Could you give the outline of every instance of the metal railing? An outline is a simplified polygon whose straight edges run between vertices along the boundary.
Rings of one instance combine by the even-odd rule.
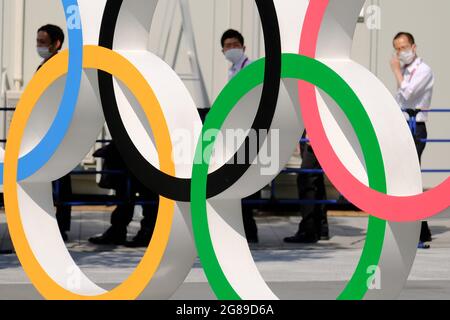
[[[267,199],[243,199],[243,205],[257,205],[261,206],[268,205],[312,205],[316,204],[331,205],[349,205],[350,203],[341,197],[337,200],[332,199],[320,200],[292,199],[284,199],[276,197],[277,189],[276,183],[270,183],[270,190],[271,196]],[[60,204],[74,206],[109,206],[127,203],[131,200],[131,192],[129,199],[117,199],[117,197],[108,195],[84,195],[85,199],[92,199],[90,200],[83,200],[83,195],[75,196],[73,199],[80,198],[76,200],[62,201],[58,201],[59,195],[56,189],[55,196],[55,203]],[[70,173],[73,176],[80,176],[104,174],[119,175],[126,175],[126,171],[114,170],[75,170]],[[324,170],[318,169],[285,168],[280,174],[324,174]],[[450,169],[422,169],[422,173],[450,173]],[[425,143],[450,143],[450,139],[422,139],[421,141]],[[149,201],[138,198],[132,201],[138,205],[147,204],[155,204],[155,201]],[[440,113],[450,113],[450,109],[436,109],[421,112]],[[409,122],[411,130],[415,133],[416,121],[412,117]],[[113,141],[108,139],[100,139],[95,142],[105,144]],[[9,112],[14,111],[16,108],[0,108],[0,111]],[[301,139],[300,143],[306,143],[310,141],[307,139]],[[0,143],[6,143],[6,140],[0,140]]]

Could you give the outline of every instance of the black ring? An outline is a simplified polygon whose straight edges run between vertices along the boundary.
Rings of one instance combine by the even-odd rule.
[[[171,176],[162,172],[146,160],[137,149],[129,136],[121,118],[116,98],[113,82],[113,76],[103,71],[98,71],[100,96],[107,124],[114,141],[129,170],[147,187],[154,192],[169,199],[186,202],[190,201],[191,179],[184,179]],[[262,130],[268,131],[271,127],[276,110],[281,80],[281,36],[275,6],[272,0],[255,0],[260,16],[264,35],[266,55],[264,83],[258,111],[252,126],[256,133]],[[239,180],[250,167],[251,161],[244,164],[236,164],[231,160],[220,168],[209,175],[207,197],[211,198],[226,190]],[[114,46],[114,36],[117,22],[123,0],[107,0],[100,31],[99,45],[112,50]],[[241,148],[245,148],[248,143],[244,143]],[[260,146],[258,144],[258,154]]]

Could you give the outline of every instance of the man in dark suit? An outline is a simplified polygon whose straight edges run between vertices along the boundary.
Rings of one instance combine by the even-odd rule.
[[[101,245],[124,245],[130,247],[146,247],[150,242],[156,222],[158,206],[158,196],[142,185],[127,169],[114,143],[112,143],[96,151],[94,156],[105,159],[103,170],[108,171],[123,172],[123,174],[117,174],[113,173],[107,174],[103,174],[99,185],[103,188],[115,190],[117,199],[121,202],[112,213],[111,218],[111,226],[100,236],[91,237],[89,241],[94,244]],[[144,218],[141,222],[141,228],[132,241],[127,241],[127,228],[132,220],[137,199],[136,194],[139,193],[141,199],[149,202],[154,200],[155,204],[147,203],[142,205]]]
[[[300,222],[298,230],[294,236],[285,238],[284,241],[288,243],[315,243],[321,240],[329,240],[329,232],[326,206],[322,204],[308,204],[301,206],[302,221]],[[324,173],[300,173],[297,178],[299,199],[308,200],[326,200],[326,190],[324,182]],[[302,161],[301,168],[307,170],[321,170],[321,167],[310,144],[302,141],[308,136],[304,132],[300,146]]]
[[[69,201],[72,194],[72,191],[70,174],[69,174],[54,182],[53,181],[53,186],[56,203],[56,218],[63,240],[67,241],[68,237],[66,232],[70,231],[71,223],[71,206],[60,203]],[[39,65],[38,70],[48,61],[60,51],[63,45],[65,38],[63,30],[59,27],[55,25],[48,24],[38,29],[36,44],[38,54],[43,60],[41,64]]]

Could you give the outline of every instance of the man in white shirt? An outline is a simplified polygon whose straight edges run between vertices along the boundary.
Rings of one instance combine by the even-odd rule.
[[[227,60],[232,63],[228,73],[228,79],[231,80],[238,73],[252,62],[245,53],[246,48],[244,38],[241,33],[232,29],[228,29],[223,35],[221,39],[222,52]],[[242,206],[244,227],[247,241],[251,243],[258,243],[258,234],[256,222],[253,216],[253,208],[248,206]],[[246,199],[260,199],[260,192],[258,192]]]
[[[247,66],[252,62],[245,53],[246,48],[245,46],[244,39],[241,33],[232,29],[228,29],[223,35],[221,39],[222,51],[228,61],[232,63],[232,65],[229,70],[228,77],[229,81],[240,71]]]
[[[398,88],[396,99],[399,105],[405,112],[405,116],[411,127],[420,161],[426,144],[423,140],[427,139],[427,129],[428,113],[420,111],[430,109],[433,92],[434,78],[432,70],[417,54],[417,47],[413,35],[407,32],[400,32],[394,38],[393,43],[396,53],[392,59],[391,63],[391,67],[397,82]],[[431,233],[427,223],[423,221],[419,247],[430,247],[423,244],[425,242],[431,241]]]

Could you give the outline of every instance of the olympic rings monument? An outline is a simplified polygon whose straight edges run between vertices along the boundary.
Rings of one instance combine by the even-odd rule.
[[[176,73],[163,61],[146,48],[157,0],[89,1],[62,0],[67,14],[79,13],[80,25],[69,29],[69,51],[60,53],[43,66],[27,88],[14,116],[5,155],[3,178],[7,219],[12,240],[22,266],[37,290],[47,299],[136,299],[142,294],[157,299],[168,299],[184,281],[198,254],[213,290],[219,299],[277,299],[258,271],[245,238],[241,210],[241,199],[254,193],[272,181],[285,166],[291,156],[305,125],[319,159],[333,183],[346,189],[345,196],[356,203],[363,202],[342,179],[346,176],[330,166],[342,167],[359,183],[390,196],[412,196],[422,193],[421,173],[413,140],[401,111],[390,93],[373,74],[349,58],[356,22],[365,0],[256,0],[264,31],[266,56],[245,69],[227,86],[214,104],[203,129],[217,129],[218,133],[230,129],[270,129],[258,151],[278,140],[276,168],[269,172],[263,163],[256,162],[245,165],[229,164],[245,141],[232,148],[212,136],[206,141],[201,132],[202,125],[193,99]],[[127,280],[111,291],[107,291],[91,281],[76,265],[61,239],[54,215],[51,182],[67,174],[80,162],[93,146],[106,120],[125,162],[148,187],[161,194],[157,223],[152,241],[142,260]],[[406,282],[416,254],[420,223],[411,219],[384,219],[386,215],[374,213],[370,218],[366,242],[358,265],[339,299],[396,299]],[[174,138],[180,131],[188,133],[196,145],[182,145],[182,152],[175,152]],[[371,291],[368,271],[373,266],[379,271],[381,287]],[[204,159],[197,163],[197,154],[213,157],[210,162]],[[73,283],[73,274],[79,275],[77,285]]]

